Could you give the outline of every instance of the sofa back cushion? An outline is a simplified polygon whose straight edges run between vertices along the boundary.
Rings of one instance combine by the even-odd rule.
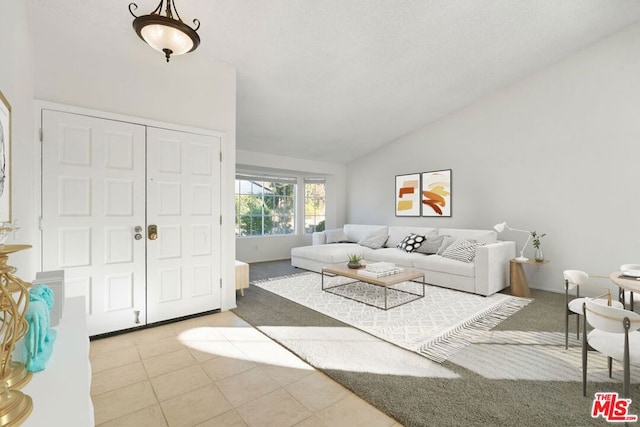
[[[388,239],[388,232],[386,228],[383,228],[370,233],[362,239],[357,242],[359,245],[367,247],[373,249],[378,249],[383,247]]]
[[[422,227],[400,226],[389,226],[389,238],[385,246],[388,247],[397,247],[397,245],[401,243],[403,239],[409,235],[414,234],[425,236],[437,229],[429,227]]]
[[[326,244],[334,243],[338,243],[349,242],[349,238],[346,234],[342,228],[336,229],[325,230],[326,240]]]
[[[380,230],[388,230],[388,226],[377,225],[351,224],[345,224],[343,227],[345,233],[348,237],[350,242],[357,242],[369,236],[372,232]]]
[[[470,240],[474,240],[478,243],[483,244],[488,244],[497,242],[497,232],[494,230],[466,229],[451,229],[443,228],[439,230],[440,235],[448,235],[462,239]]]

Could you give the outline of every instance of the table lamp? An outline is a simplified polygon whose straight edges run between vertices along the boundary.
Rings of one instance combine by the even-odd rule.
[[[513,231],[523,232],[528,234],[528,238],[523,246],[519,257],[515,258],[515,260],[520,262],[524,262],[528,261],[528,257],[527,259],[523,254],[525,249],[531,238],[531,232],[526,230],[512,228],[508,226],[506,222],[501,223],[497,224],[493,227],[498,233],[502,233],[506,229]]]

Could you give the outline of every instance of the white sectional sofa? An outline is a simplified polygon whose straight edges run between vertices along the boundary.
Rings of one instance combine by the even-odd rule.
[[[347,262],[348,254],[361,254],[367,262],[385,261],[394,263],[399,266],[410,267],[425,271],[425,279],[427,283],[439,286],[486,296],[490,295],[510,286],[509,273],[509,260],[515,257],[516,246],[514,241],[498,241],[496,232],[492,230],[459,229],[353,224],[345,224],[342,230],[331,230],[313,233],[312,246],[296,247],[291,250],[291,265],[320,273],[323,267]],[[446,240],[465,240],[478,243],[473,259],[469,262],[452,259],[443,250],[431,255],[415,251],[410,253],[396,247],[409,234],[425,236],[451,236]],[[388,237],[383,247],[373,248],[361,245],[356,242],[368,244],[369,238],[375,234],[380,235],[386,232]],[[336,235],[341,236],[340,242],[327,243],[328,234],[334,241]]]

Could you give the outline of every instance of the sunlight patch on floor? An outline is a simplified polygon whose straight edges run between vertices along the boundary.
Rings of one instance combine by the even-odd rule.
[[[302,361],[296,356],[254,328],[220,327],[207,326],[190,328],[178,334],[179,341],[184,345],[197,351],[217,356],[288,368],[308,370],[314,369]]]

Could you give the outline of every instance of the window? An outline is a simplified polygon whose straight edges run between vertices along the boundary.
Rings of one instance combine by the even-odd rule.
[[[311,233],[315,231],[324,231],[325,227],[325,178],[305,178],[304,182],[305,190],[305,233]]]
[[[235,192],[236,215],[235,222],[236,236],[256,236],[293,234],[295,230],[295,208],[296,178],[280,177],[255,177],[247,175],[236,175]]]

